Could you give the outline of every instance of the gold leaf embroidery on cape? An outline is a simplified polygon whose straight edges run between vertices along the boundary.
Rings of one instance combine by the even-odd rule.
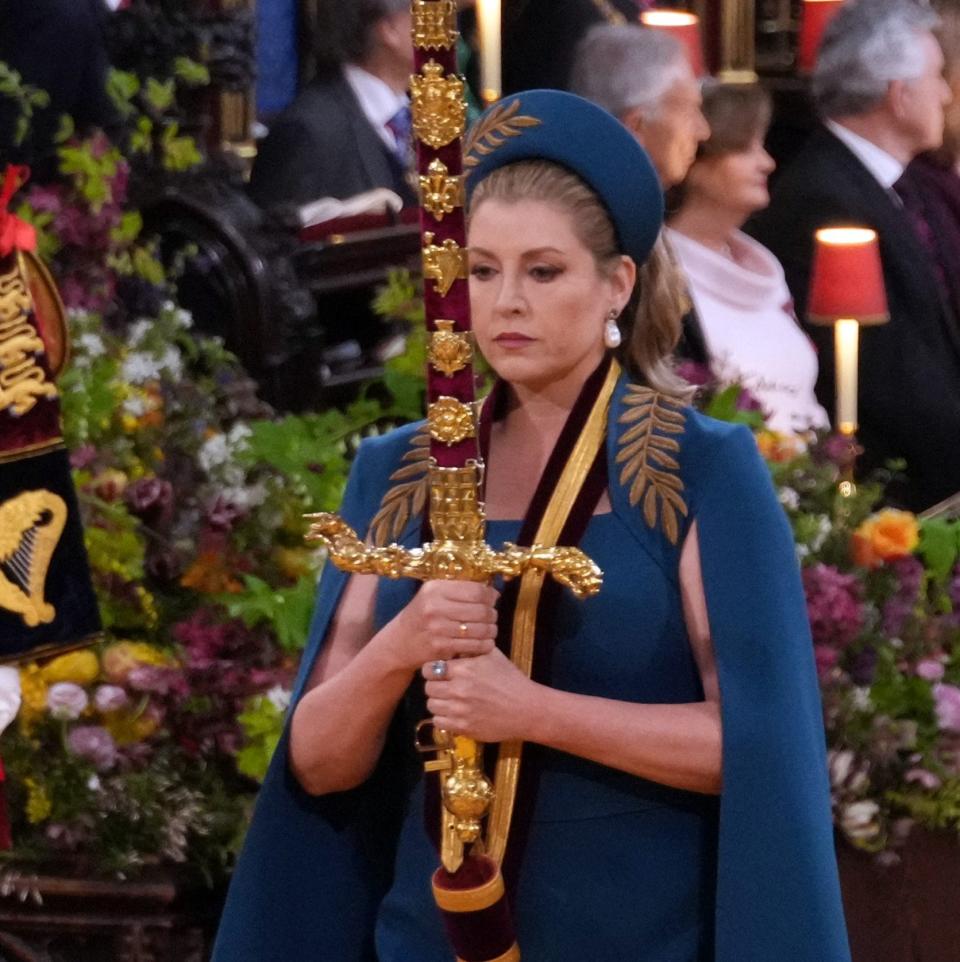
[[[518,136],[526,128],[540,125],[541,121],[535,117],[519,115],[520,100],[516,99],[506,104],[494,107],[469,130],[464,147],[464,166],[470,168],[478,165],[482,156],[486,156],[502,145],[507,138]]]
[[[394,482],[384,495],[377,513],[371,523],[370,533],[373,543],[378,546],[385,546],[399,538],[411,517],[423,512],[426,506],[428,490],[428,473],[430,454],[430,439],[428,426],[424,424],[411,438],[411,447],[402,457],[403,464],[391,474],[390,481]]]
[[[670,542],[676,544],[679,537],[679,515],[686,516],[689,511],[683,497],[684,485],[679,475],[679,463],[675,455],[681,446],[674,435],[683,433],[686,418],[679,406],[651,389],[630,384],[624,399],[625,409],[618,422],[629,426],[618,438],[619,449],[615,462],[623,465],[619,480],[622,485],[629,485],[629,500],[631,505],[641,504],[645,521],[650,528],[655,528],[659,519]]]

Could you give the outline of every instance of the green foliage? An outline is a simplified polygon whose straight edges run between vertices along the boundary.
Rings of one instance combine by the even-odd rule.
[[[945,579],[956,565],[960,548],[957,525],[952,521],[944,519],[920,519],[920,544],[917,550],[926,566],[937,579]]]
[[[885,797],[890,804],[905,812],[918,823],[932,830],[947,830],[960,833],[960,779],[955,778],[944,782],[942,786],[925,795],[892,790],[887,792]]]
[[[179,135],[179,127],[177,123],[173,122],[164,127],[161,138],[162,161],[164,169],[175,172],[187,171],[201,163],[202,157],[193,138]]]
[[[116,175],[121,156],[117,148],[108,148],[99,153],[92,151],[86,143],[61,145],[59,152],[61,173],[71,178],[80,194],[88,204],[93,213],[98,213],[112,197],[111,179]]]
[[[18,110],[14,133],[14,145],[19,146],[24,142],[29,134],[35,110],[49,106],[49,96],[46,92],[23,81],[22,75],[0,60],[0,96],[14,101]]]
[[[208,68],[204,65],[184,56],[178,56],[173,63],[173,73],[176,79],[189,87],[201,87],[210,84],[210,76]]]
[[[281,647],[288,651],[297,652],[302,649],[306,641],[316,593],[316,576],[303,576],[291,587],[275,588],[256,576],[244,575],[244,593],[223,595],[218,598],[232,617],[239,617],[248,628],[263,624],[269,625]]]
[[[711,397],[704,408],[704,413],[719,420],[734,423],[744,424],[754,429],[761,429],[764,425],[764,418],[762,412],[755,410],[742,410],[737,406],[743,392],[743,387],[735,383],[722,389]]]
[[[284,721],[284,713],[269,697],[261,695],[250,700],[245,711],[240,714],[239,719],[245,738],[244,747],[238,752],[237,759],[238,770],[243,774],[260,782],[263,780],[281,734]]]

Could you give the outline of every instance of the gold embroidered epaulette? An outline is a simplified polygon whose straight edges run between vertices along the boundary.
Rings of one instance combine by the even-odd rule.
[[[667,537],[673,545],[677,544],[680,530],[679,516],[687,516],[688,509],[682,494],[684,486],[679,474],[679,464],[676,455],[681,445],[675,436],[684,432],[685,418],[681,405],[646,387],[630,384],[624,398],[625,409],[618,422],[628,426],[618,439],[616,463],[623,465],[619,479],[621,485],[628,486],[630,505],[642,504],[643,517],[650,528],[655,528],[659,520]]]
[[[400,537],[410,518],[422,513],[426,508],[428,491],[428,473],[430,454],[430,436],[428,427],[425,423],[411,438],[410,448],[402,457],[403,464],[389,476],[391,485],[385,493],[377,513],[371,522],[370,537],[375,546],[384,546],[396,540]]]

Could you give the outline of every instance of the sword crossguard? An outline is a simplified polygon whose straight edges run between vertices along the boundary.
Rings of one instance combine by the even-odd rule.
[[[497,574],[507,579],[518,577],[531,568],[548,573],[581,600],[596,595],[601,587],[603,575],[598,566],[577,547],[521,547],[508,542],[498,552],[483,542],[443,540],[429,542],[418,548],[408,549],[394,543],[385,547],[372,546],[361,541],[354,530],[335,514],[324,512],[305,516],[311,523],[306,540],[324,544],[335,567],[351,573],[374,574],[394,579],[408,577],[420,580],[461,580],[488,582]]]

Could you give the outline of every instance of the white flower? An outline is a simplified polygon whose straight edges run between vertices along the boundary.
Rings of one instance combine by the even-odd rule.
[[[821,549],[825,540],[830,533],[832,526],[830,519],[824,515],[820,515],[817,519],[817,529],[810,541],[810,547],[812,551],[816,552]]]
[[[89,790],[95,792],[101,789],[101,782],[99,776],[94,773],[88,779],[86,785]]]
[[[853,707],[857,710],[866,712],[872,710],[872,701],[870,697],[870,689],[866,686],[857,686],[852,689],[851,696]]]
[[[146,318],[141,318],[132,324],[128,330],[127,336],[128,342],[131,347],[137,347],[144,341],[147,335],[154,326],[154,321]]]
[[[122,378],[132,384],[143,384],[157,379],[161,371],[161,366],[155,358],[143,352],[132,352],[124,359],[121,369]]]
[[[265,696],[277,711],[282,713],[286,711],[289,706],[292,692],[278,684],[266,691]]]
[[[51,686],[47,693],[47,705],[53,717],[59,720],[76,720],[87,707],[89,700],[85,691],[80,686],[70,682],[60,682]]]
[[[167,372],[174,380],[178,380],[182,377],[183,367],[182,357],[179,350],[173,346],[168,346],[158,362],[160,369]]]
[[[128,396],[122,403],[122,410],[124,413],[138,418],[147,413],[147,405],[145,397],[139,394]]]
[[[225,463],[230,455],[227,438],[223,433],[213,435],[205,440],[198,451],[197,460],[204,472],[208,474],[212,473],[213,469]]]
[[[786,508],[790,510],[796,510],[799,506],[799,495],[793,488],[785,487],[779,490],[778,496],[781,504]]]
[[[795,554],[798,561],[801,562],[810,554],[810,548],[806,545],[799,543],[795,544]]]
[[[261,481],[251,485],[237,485],[224,487],[221,492],[224,499],[245,511],[263,504],[268,495],[266,487]]]
[[[238,450],[243,450],[246,446],[245,441],[252,436],[252,429],[246,424],[242,422],[237,422],[228,433],[228,439],[231,445]]]
[[[867,841],[876,838],[880,830],[877,818],[879,807],[875,802],[868,800],[849,803],[841,809],[841,825],[845,833],[852,839]]]
[[[173,320],[176,325],[182,329],[188,329],[192,327],[193,323],[192,314],[187,310],[180,308],[175,308],[172,313]]]
[[[83,332],[75,341],[78,352],[86,355],[91,358],[102,356],[105,352],[106,348],[103,339],[99,334],[92,332]]]
[[[855,758],[854,753],[849,750],[840,750],[838,751],[831,751],[828,756],[828,764],[831,781],[832,786],[842,786],[847,779],[851,771]]]

